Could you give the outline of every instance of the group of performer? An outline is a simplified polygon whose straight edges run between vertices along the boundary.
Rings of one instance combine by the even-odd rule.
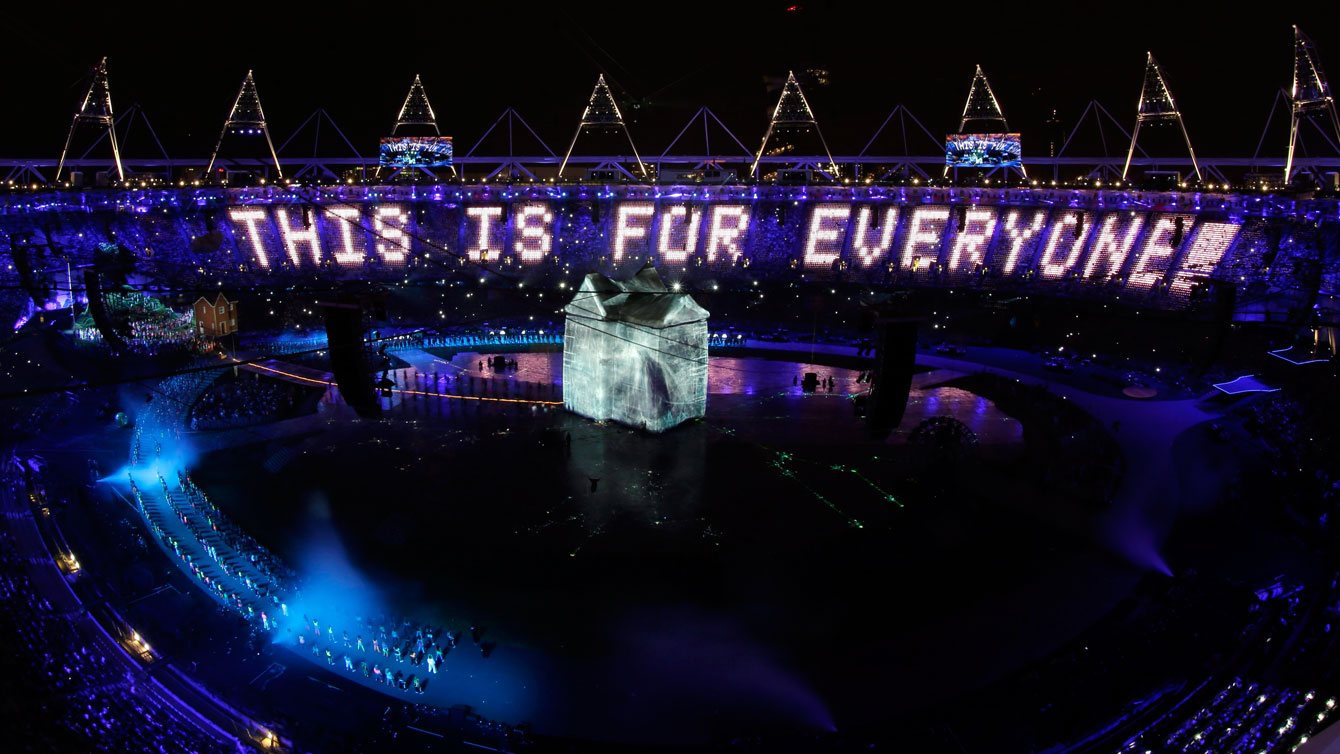
[[[434,628],[430,625],[417,625],[407,619],[399,623],[382,619],[375,624],[355,615],[356,631],[353,637],[343,630],[337,633],[333,625],[322,625],[318,619],[304,615],[301,627],[296,631],[288,629],[300,647],[307,648],[314,656],[332,666],[341,664],[347,672],[360,673],[364,678],[402,690],[424,694],[429,680],[412,672],[407,675],[393,666],[390,661],[423,668],[426,674],[435,675],[452,649],[456,648],[461,638],[455,633]],[[471,627],[471,637],[486,658],[494,645],[479,642],[480,629]],[[373,658],[382,658],[382,663],[364,659],[370,651]]]
[[[164,441],[179,440],[185,413],[180,408],[191,404],[183,398],[201,393],[209,381],[194,373],[166,379],[158,388],[167,400],[150,400],[136,422],[131,464],[138,466],[152,462],[162,497],[141,490],[132,474],[128,472],[131,495],[156,536],[212,594],[249,621],[258,634],[278,636],[286,626],[289,641],[331,666],[341,663],[348,673],[361,673],[367,679],[405,691],[425,693],[428,675],[436,675],[459,638],[456,633],[406,619],[400,620],[354,618],[353,634],[306,614],[296,626],[301,609],[290,610],[289,600],[296,596],[296,574],[262,546],[232,523],[183,468],[177,468],[176,490],[156,467],[163,459]],[[495,644],[480,641],[482,630],[472,625],[468,636],[486,658],[491,654]],[[153,439],[151,459],[141,440]],[[179,522],[185,535],[167,528]],[[406,663],[423,670],[397,669]]]

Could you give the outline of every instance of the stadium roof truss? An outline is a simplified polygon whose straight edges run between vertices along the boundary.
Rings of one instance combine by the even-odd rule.
[[[1024,162],[1033,169],[1050,170],[1054,182],[1073,168],[1082,179],[1123,179],[1137,166],[1164,166],[1193,172],[1201,179],[1228,181],[1225,172],[1278,172],[1292,179],[1301,171],[1318,177],[1340,169],[1340,119],[1312,41],[1295,27],[1293,88],[1278,93],[1253,156],[1202,159],[1196,155],[1164,73],[1152,54],[1148,55],[1135,127],[1128,132],[1097,99],[1087,103],[1055,155],[1026,156]],[[74,117],[60,158],[0,158],[0,179],[10,183],[48,184],[58,181],[65,170],[104,169],[108,159],[88,157],[106,138],[120,179],[138,172],[213,169],[226,135],[233,129],[264,135],[270,158],[238,156],[227,161],[242,169],[264,169],[272,165],[282,179],[288,170],[294,177],[315,176],[337,180],[351,169],[364,170],[378,158],[361,155],[324,110],[314,111],[276,151],[250,70],[244,79],[209,158],[170,158],[158,142],[159,157],[125,157],[124,144],[135,118],[142,120],[156,143],[158,139],[142,110],[134,104],[118,117],[113,114],[104,57],[93,70],[91,83]],[[654,161],[658,172],[663,166],[696,170],[730,165],[757,178],[763,165],[811,170],[836,180],[841,165],[854,166],[882,181],[896,174],[925,179],[945,166],[944,144],[904,104],[895,105],[858,154],[833,155],[795,76],[787,77],[758,151],[753,153],[710,109],[701,106]],[[603,75],[597,81],[566,154],[560,158],[514,108],[507,108],[467,153],[455,156],[453,172],[483,172],[482,178],[539,180],[537,168],[557,169],[560,177],[574,164],[617,172],[636,182],[650,177]],[[1176,121],[1189,153],[1185,157],[1153,158],[1137,142],[1142,126],[1155,121]],[[973,120],[996,120],[1007,127],[999,104],[979,65],[960,122],[960,130]],[[437,127],[436,116],[417,75],[398,113],[392,133],[407,125]],[[823,154],[766,154],[778,127],[814,128]],[[622,130],[633,155],[574,155],[581,134],[600,129]],[[1261,155],[1275,111],[1287,101],[1291,120],[1288,150],[1266,158]],[[1102,155],[1071,155],[1072,141],[1081,128],[1097,128]],[[1304,122],[1311,122],[1336,152],[1331,156],[1308,155],[1303,143]],[[70,152],[75,130],[89,122],[104,132],[77,157]],[[320,156],[321,127],[333,128],[350,156]],[[279,155],[308,127],[314,130],[312,156]],[[705,154],[679,148],[702,122]],[[726,136],[718,138],[720,154],[713,154],[709,131],[719,127]],[[1120,137],[1128,141],[1124,158],[1108,145]],[[882,135],[893,147],[874,152]],[[640,177],[625,166],[637,162]]]
[[[857,162],[879,162],[882,158],[873,156],[867,157],[872,146],[894,117],[898,116],[902,143],[902,160],[890,163],[884,169],[880,176],[881,180],[892,174],[900,172],[907,173],[915,172],[923,178],[929,178],[929,174],[920,166],[928,159],[912,156],[908,142],[907,122],[909,118],[921,132],[925,134],[935,149],[942,149],[943,146],[908,108],[901,103],[896,105],[872,136],[856,158]],[[934,157],[937,164],[943,164],[943,156]]]
[[[340,176],[330,169],[320,155],[320,145],[321,127],[323,121],[329,125],[354,157],[361,157],[358,151],[352,144],[335,121],[324,108],[318,108],[305,119],[276,150],[276,154],[282,153],[291,142],[311,124],[313,135],[312,157],[290,176],[296,180],[311,172],[319,172],[332,179],[339,180]]]
[[[116,116],[113,128],[121,130],[118,139],[119,151],[125,153],[130,132],[137,120],[142,121],[155,143],[162,158],[170,168],[172,162],[156,133],[145,111],[139,104],[135,103],[124,110],[121,114]],[[88,159],[88,155],[105,139],[109,138],[112,132],[103,132],[81,153],[77,159],[82,161]],[[123,163],[127,162],[123,157]]]
[[[701,119],[704,139],[704,151],[701,157],[695,156],[694,169],[700,169],[727,161],[749,160],[753,159],[753,155],[728,127],[708,107],[703,106],[690,118],[657,159],[658,171],[660,163],[666,160],[674,148],[696,122]],[[712,122],[716,123],[739,149],[739,153],[728,156],[713,156],[710,144],[710,127]],[[685,160],[683,156],[674,158],[677,163]]]
[[[468,164],[474,162],[488,164],[498,161],[496,166],[486,175],[486,179],[491,179],[506,170],[509,177],[518,173],[523,174],[532,180],[536,178],[533,172],[526,167],[526,163],[535,164],[545,161],[545,157],[531,158],[517,156],[514,147],[516,134],[514,128],[518,122],[546,153],[548,160],[556,160],[557,156],[553,151],[514,108],[508,107],[500,116],[484,133],[464,157],[456,160]],[[505,120],[508,150],[505,160],[499,161],[497,156],[483,156],[475,157],[475,153],[488,137]]]

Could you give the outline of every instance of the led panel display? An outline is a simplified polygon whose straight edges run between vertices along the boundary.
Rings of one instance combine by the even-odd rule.
[[[950,167],[1019,167],[1022,163],[1020,133],[995,133],[993,134],[951,134],[946,137],[946,165]]]
[[[379,157],[379,165],[383,167],[438,167],[451,166],[453,162],[452,137],[441,136],[417,137],[385,137],[380,140]]]

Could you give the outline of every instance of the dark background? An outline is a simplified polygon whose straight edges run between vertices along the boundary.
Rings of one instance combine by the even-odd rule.
[[[982,64],[1014,130],[1023,131],[1026,153],[1041,154],[1056,130],[1070,128],[1089,99],[1098,98],[1128,129],[1134,119],[1146,49],[1162,62],[1199,153],[1208,156],[1251,156],[1278,89],[1291,83],[1294,22],[1316,41],[1323,62],[1340,71],[1340,34],[1334,28],[1334,5],[1262,2],[1245,14],[1229,3],[968,3],[869,4],[836,2],[760,3],[584,3],[578,4],[454,3],[41,3],[29,1],[0,9],[5,76],[0,81],[0,157],[57,156],[93,63],[108,55],[113,101],[118,111],[139,102],[172,156],[207,157],[244,73],[252,67],[277,147],[313,109],[324,106],[363,154],[374,154],[376,138],[388,132],[413,75],[421,73],[444,133],[457,137],[457,154],[464,154],[506,107],[514,105],[556,152],[564,149],[599,71],[607,75],[643,154],[658,155],[700,105],[710,106],[751,150],[756,148],[777,95],[764,77],[780,82],[789,68],[827,70],[828,85],[811,82],[805,90],[835,153],[858,153],[893,106],[904,102],[937,136],[956,128],[976,62]],[[1278,114],[1262,154],[1283,153],[1288,127]],[[129,156],[148,156],[151,145],[143,131],[130,137]],[[284,154],[310,154],[310,136],[296,141]],[[322,153],[337,157],[336,143],[325,129]],[[1061,125],[1045,123],[1054,107]]]

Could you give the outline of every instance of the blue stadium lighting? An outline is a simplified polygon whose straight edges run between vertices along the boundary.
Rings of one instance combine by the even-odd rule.
[[[18,742],[35,751],[444,750],[547,751],[638,746],[834,751],[1299,751],[1335,738],[1335,605],[1340,604],[1340,467],[1328,397],[1339,325],[1340,157],[1318,156],[1317,129],[1340,145],[1340,121],[1313,42],[1295,27],[1288,145],[1263,140],[1254,156],[1197,157],[1162,68],[1149,52],[1133,129],[1092,101],[1101,140],[1121,130],[1127,155],[1079,156],[1058,117],[1023,150],[979,65],[957,130],[942,140],[899,105],[882,144],[833,155],[803,90],[840,79],[819,67],[764,79],[772,116],[755,109],[756,139],[727,138],[641,157],[632,139],[691,87],[619,64],[598,78],[567,149],[552,149],[510,109],[467,150],[443,134],[417,74],[391,128],[351,143],[322,109],[308,119],[344,156],[295,135],[275,143],[248,70],[208,157],[123,157],[128,133],[142,156],[158,136],[111,107],[105,58],[94,70],[60,159],[0,159],[0,341],[0,596],[1,687]],[[450,118],[474,124],[475,82],[441,80]],[[1141,129],[1163,124],[1186,146],[1172,159],[1136,146]],[[618,137],[620,154],[578,154],[599,134]],[[803,24],[828,11],[781,5],[769,12]],[[593,40],[567,20],[547,32],[586,48]],[[330,76],[334,53],[281,75]],[[624,85],[647,93],[623,117]],[[230,65],[226,38],[209,65]]]
[[[1231,381],[1222,383],[1216,383],[1211,386],[1227,395],[1238,395],[1250,393],[1267,393],[1280,391],[1279,387],[1271,387],[1260,381],[1256,375],[1244,375]]]
[[[1311,357],[1305,357],[1298,360],[1289,354],[1296,350],[1303,350],[1296,347],[1287,347],[1289,348],[1267,351],[1270,355],[1287,362],[1299,366],[1303,365],[1329,362],[1331,358],[1317,358],[1315,352],[1307,352]]]

